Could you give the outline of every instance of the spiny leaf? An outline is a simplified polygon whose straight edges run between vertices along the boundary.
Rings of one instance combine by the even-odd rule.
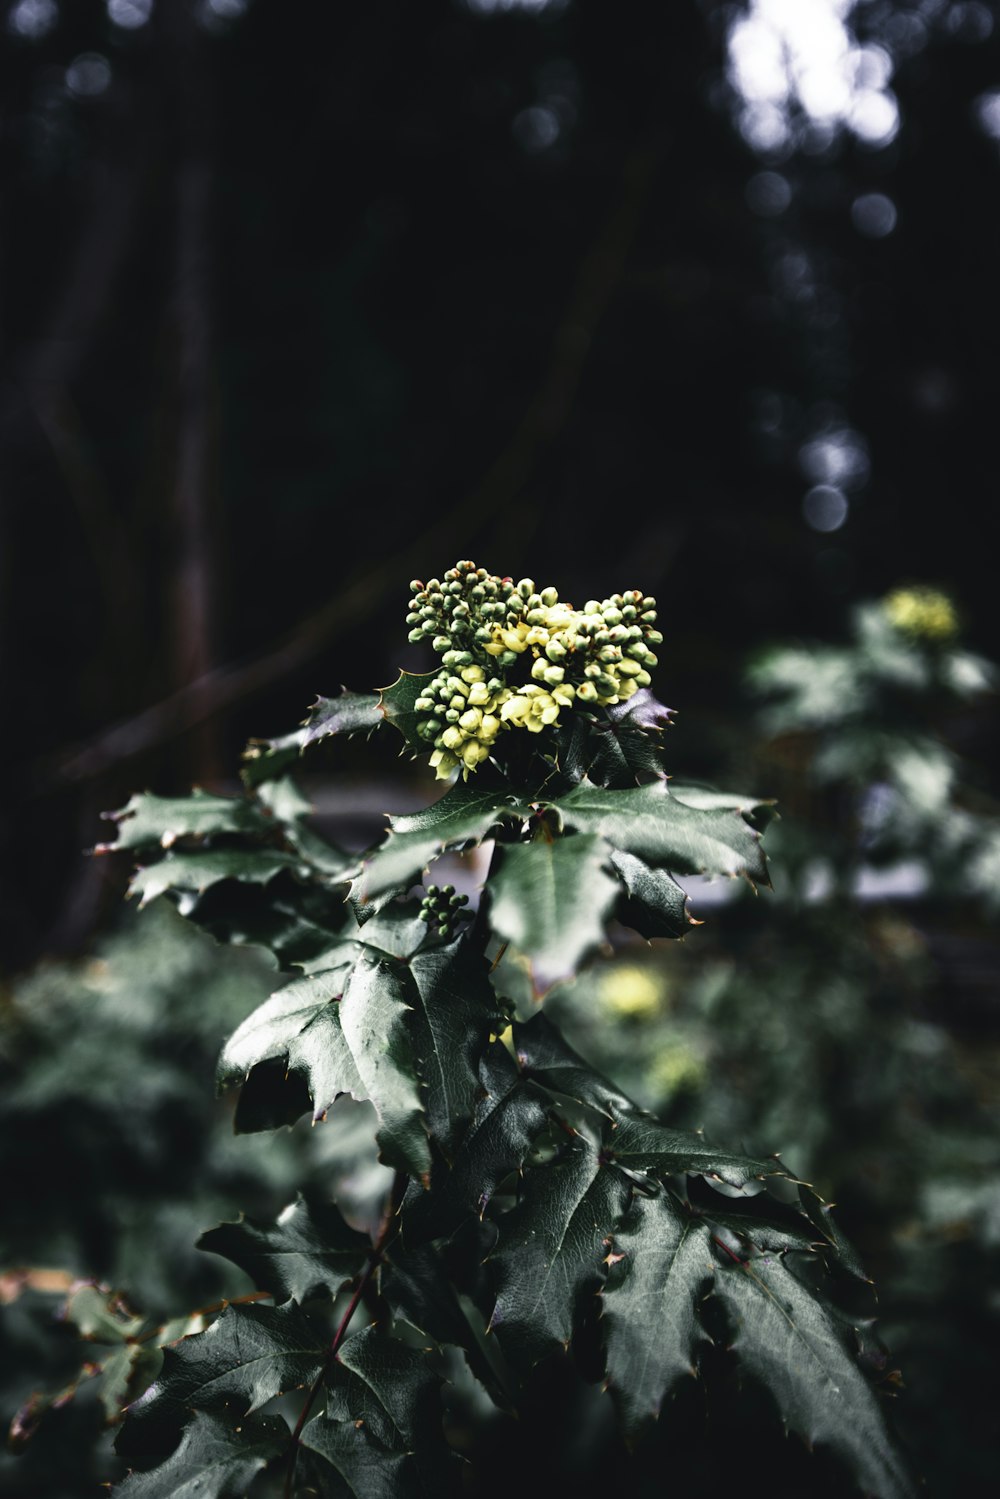
[[[915,1492],[889,1437],[876,1395],[862,1371],[841,1324],[813,1291],[798,1279],[784,1257],[755,1255],[746,1265],[716,1265],[713,1291],[725,1305],[733,1322],[733,1349],[745,1369],[758,1378],[773,1395],[786,1424],[804,1436],[808,1443],[827,1443],[847,1462],[864,1490],[880,1499],[904,1499]]]
[[[253,740],[244,753],[243,781],[247,786],[253,788],[282,775],[308,745],[332,735],[371,731],[383,722],[377,695],[372,693],[353,693],[343,690],[337,698],[319,697],[300,728],[287,735],[268,740]]]
[[[415,814],[391,818],[388,838],[366,861],[363,871],[352,892],[358,899],[366,900],[392,888],[405,889],[417,881],[428,863],[445,850],[481,841],[500,818],[528,815],[517,807],[509,788],[458,781],[435,805]]]
[[[274,827],[273,821],[260,806],[244,797],[234,798],[216,796],[196,787],[188,797],[161,797],[149,792],[135,794],[121,811],[102,814],[117,824],[115,843],[99,844],[94,851],[99,853],[157,845],[165,849],[186,837],[203,837],[224,834],[250,834],[267,835]]]
[[[143,1318],[130,1314],[123,1306],[117,1293],[92,1284],[84,1284],[74,1289],[66,1300],[62,1316],[75,1326],[83,1338],[101,1343],[122,1343],[135,1336],[143,1327]]]
[[[352,971],[339,1008],[342,1031],[367,1094],[379,1115],[380,1127],[376,1135],[384,1163],[422,1179],[430,1176],[431,1158],[416,1066],[411,1011],[405,1001],[403,984],[397,966],[366,953],[361,956]]]
[[[416,1043],[420,1074],[424,1087],[428,1122],[431,1134],[449,1159],[472,1118],[480,1092],[479,1061],[489,1041],[491,1027],[500,1019],[484,957],[467,939],[461,937],[446,945],[415,954],[409,966],[415,992],[411,998],[417,1018]]]
[[[328,953],[338,945],[358,935],[357,922],[340,889],[331,890],[313,881],[303,884],[290,871],[282,873],[264,887],[227,880],[214,885],[199,896],[184,892],[179,899],[184,916],[210,933],[219,942],[263,947],[274,954],[282,968],[327,966]]]
[[[613,850],[609,860],[620,879],[622,890],[615,914],[623,924],[631,927],[645,938],[679,938],[684,936],[694,922],[687,912],[687,894],[665,870],[652,868],[632,853]]]
[[[440,1380],[425,1350],[410,1348],[371,1327],[344,1342],[326,1378],[326,1413],[311,1420],[302,1432],[303,1447],[319,1456],[334,1471],[332,1476],[323,1467],[323,1493],[355,1495],[359,1499],[434,1499],[459,1492],[461,1464],[443,1438]]]
[[[211,1327],[165,1350],[162,1374],[131,1408],[116,1445],[122,1456],[156,1454],[168,1450],[193,1409],[208,1411],[231,1410],[244,1416],[282,1392],[307,1385],[316,1377],[324,1362],[328,1336],[324,1329],[311,1321],[292,1301],[281,1307],[258,1305],[229,1305]]]
[[[238,1425],[220,1415],[196,1410],[176,1450],[164,1463],[151,1471],[131,1473],[113,1492],[124,1499],[244,1499],[253,1477],[288,1449],[289,1431],[284,1421],[274,1416],[245,1416]]]
[[[590,1067],[564,1040],[561,1034],[544,1013],[539,1012],[527,1022],[515,1022],[512,1031],[518,1062],[524,1071],[543,1086],[596,1110],[613,1121],[619,1113],[634,1107],[626,1095]]]
[[[591,1144],[578,1135],[557,1162],[527,1170],[521,1202],[500,1220],[498,1242],[489,1262],[497,1292],[490,1324],[508,1358],[516,1367],[531,1367],[556,1348],[569,1346],[581,1300],[598,1289],[605,1276],[606,1241],[614,1231],[628,1203],[631,1189],[620,1173],[607,1167]]]
[[[356,954],[354,947],[347,945],[337,966],[298,980],[273,995],[244,1021],[224,1047],[216,1076],[220,1087],[243,1083],[254,1067],[273,1059],[284,1058],[287,1072],[301,1072],[314,1106],[314,1120],[322,1119],[339,1094],[349,1093],[361,1102],[368,1095],[342,1028],[340,998]]]
[[[644,1424],[658,1414],[664,1399],[679,1379],[692,1373],[697,1345],[707,1337],[698,1320],[698,1304],[713,1270],[709,1228],[689,1213],[673,1195],[665,1191],[653,1199],[637,1195],[614,1234],[612,1257],[614,1264],[602,1296],[602,1323],[607,1349],[607,1381],[628,1438],[634,1439]]]
[[[499,938],[511,942],[528,960],[537,989],[543,991],[558,980],[574,973],[582,961],[606,939],[604,920],[618,892],[617,884],[606,868],[610,851],[602,837],[583,834],[547,842],[540,840],[504,848],[502,858],[488,881],[491,923]]]
[[[482,1214],[500,1183],[521,1165],[547,1119],[544,1098],[539,1092],[525,1086],[517,1067],[502,1044],[493,1043],[484,1054],[480,1064],[482,1091],[470,1129],[459,1147],[450,1172],[440,1165],[434,1169],[431,1191],[418,1198],[403,1213],[403,1234],[407,1243],[419,1243],[430,1237],[445,1237],[455,1232],[468,1217]]]
[[[334,1204],[300,1199],[286,1209],[274,1223],[261,1223],[246,1219],[233,1223],[224,1223],[200,1236],[198,1248],[223,1256],[247,1272],[257,1289],[270,1292],[278,1304],[290,1299],[300,1302],[317,1295],[336,1295],[343,1285],[362,1270],[371,1248],[367,1236],[349,1227]]]
[[[776,815],[774,801],[735,793],[719,791],[711,787],[676,782],[672,780],[669,787],[670,794],[677,800],[692,808],[703,810],[737,810],[753,827],[762,833]]]
[[[746,1190],[769,1176],[786,1175],[779,1162],[760,1160],[709,1146],[700,1135],[668,1128],[633,1106],[629,1111],[615,1112],[615,1128],[608,1137],[608,1147],[619,1164],[633,1171],[661,1174],[691,1174],[718,1180],[730,1187]]]
[[[379,709],[387,721],[401,733],[407,744],[419,754],[424,755],[429,753],[431,745],[417,733],[417,726],[422,717],[415,712],[414,705],[426,687],[438,674],[437,669],[427,673],[415,674],[401,670],[397,681],[379,691]]]
[[[672,796],[665,782],[658,781],[642,786],[608,790],[585,781],[553,804],[567,826],[605,837],[614,848],[634,855],[655,867],[665,867],[679,873],[736,875],[745,874],[756,883],[767,883],[767,872],[757,833],[736,810],[694,808]]]
[[[266,884],[280,872],[288,869],[305,875],[301,862],[296,856],[278,851],[231,848],[168,855],[157,863],[137,870],[129,887],[129,895],[140,894],[142,906],[170,889],[192,896],[202,893],[212,885],[225,880],[235,880],[243,883]],[[181,907],[183,915],[185,903],[182,899]]]

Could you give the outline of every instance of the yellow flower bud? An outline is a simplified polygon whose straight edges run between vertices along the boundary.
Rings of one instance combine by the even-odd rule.
[[[470,708],[459,717],[459,726],[469,734],[477,734],[482,720],[482,713],[480,709],[476,708]]]
[[[451,750],[457,749],[464,743],[466,735],[460,727],[456,725],[452,725],[444,730],[441,737],[442,745]]]
[[[481,666],[474,664],[462,669],[460,673],[461,678],[465,683],[472,684],[478,684],[484,682],[485,678],[485,674]]]
[[[461,757],[466,770],[474,770],[482,761],[488,757],[489,751],[488,747],[476,740],[471,740],[463,747]]]

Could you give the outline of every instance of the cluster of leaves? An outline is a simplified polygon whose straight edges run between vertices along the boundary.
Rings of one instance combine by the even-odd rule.
[[[727,1343],[741,1371],[769,1390],[787,1426],[835,1451],[866,1493],[906,1495],[910,1484],[885,1428],[877,1386],[886,1369],[854,1290],[865,1278],[820,1198],[771,1159],[722,1149],[658,1122],[569,1048],[543,1014],[518,1022],[503,976],[516,959],[537,998],[606,944],[613,919],[646,938],[683,936],[690,923],[678,874],[713,874],[767,882],[759,831],[770,809],[754,799],[666,783],[657,750],[665,712],[646,689],[537,735],[505,736],[511,747],[420,814],[392,818],[386,839],[359,857],[318,839],[287,769],[303,747],[334,734],[395,725],[412,749],[426,753],[416,706],[426,679],[404,675],[382,694],[321,700],[299,734],[253,747],[244,798],[136,796],[119,815],[115,844],[139,860],[132,888],[147,902],[160,894],[223,942],[260,945],[298,974],[240,1024],[221,1052],[219,1083],[237,1089],[236,1131],[269,1131],[307,1115],[321,1123],[342,1094],[370,1105],[379,1160],[395,1174],[379,1222],[350,1222],[331,1201],[299,1201],[276,1218],[221,1225],[200,1242],[242,1268],[266,1300],[227,1305],[210,1326],[167,1347],[156,1379],[130,1408],[117,1445],[134,1469],[118,1492],[150,1499],[186,1491],[241,1494],[258,1473],[273,1474],[285,1493],[444,1495],[462,1486],[462,1464],[447,1433],[446,1386],[456,1370],[499,1410],[516,1410],[534,1367],[570,1348],[609,1393],[629,1442],[638,1442],[713,1339]],[[441,927],[414,888],[437,857],[492,842],[493,855],[474,921]]]

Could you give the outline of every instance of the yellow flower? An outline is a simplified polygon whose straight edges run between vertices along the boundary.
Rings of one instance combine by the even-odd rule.
[[[883,601],[884,614],[896,628],[916,639],[943,641],[954,637],[958,631],[958,618],[952,601],[942,592],[926,587],[917,587],[896,590]]]

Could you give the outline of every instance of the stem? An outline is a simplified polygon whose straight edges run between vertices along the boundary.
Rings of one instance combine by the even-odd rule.
[[[321,1368],[310,1389],[293,1432],[288,1472],[284,1488],[284,1499],[292,1499],[295,1470],[301,1435],[324,1379],[346,1337],[352,1319],[390,1243],[398,1229],[396,1221],[398,1212],[407,1184],[406,1174],[397,1171],[391,1188],[381,1226],[351,1299],[330,1342]]]

